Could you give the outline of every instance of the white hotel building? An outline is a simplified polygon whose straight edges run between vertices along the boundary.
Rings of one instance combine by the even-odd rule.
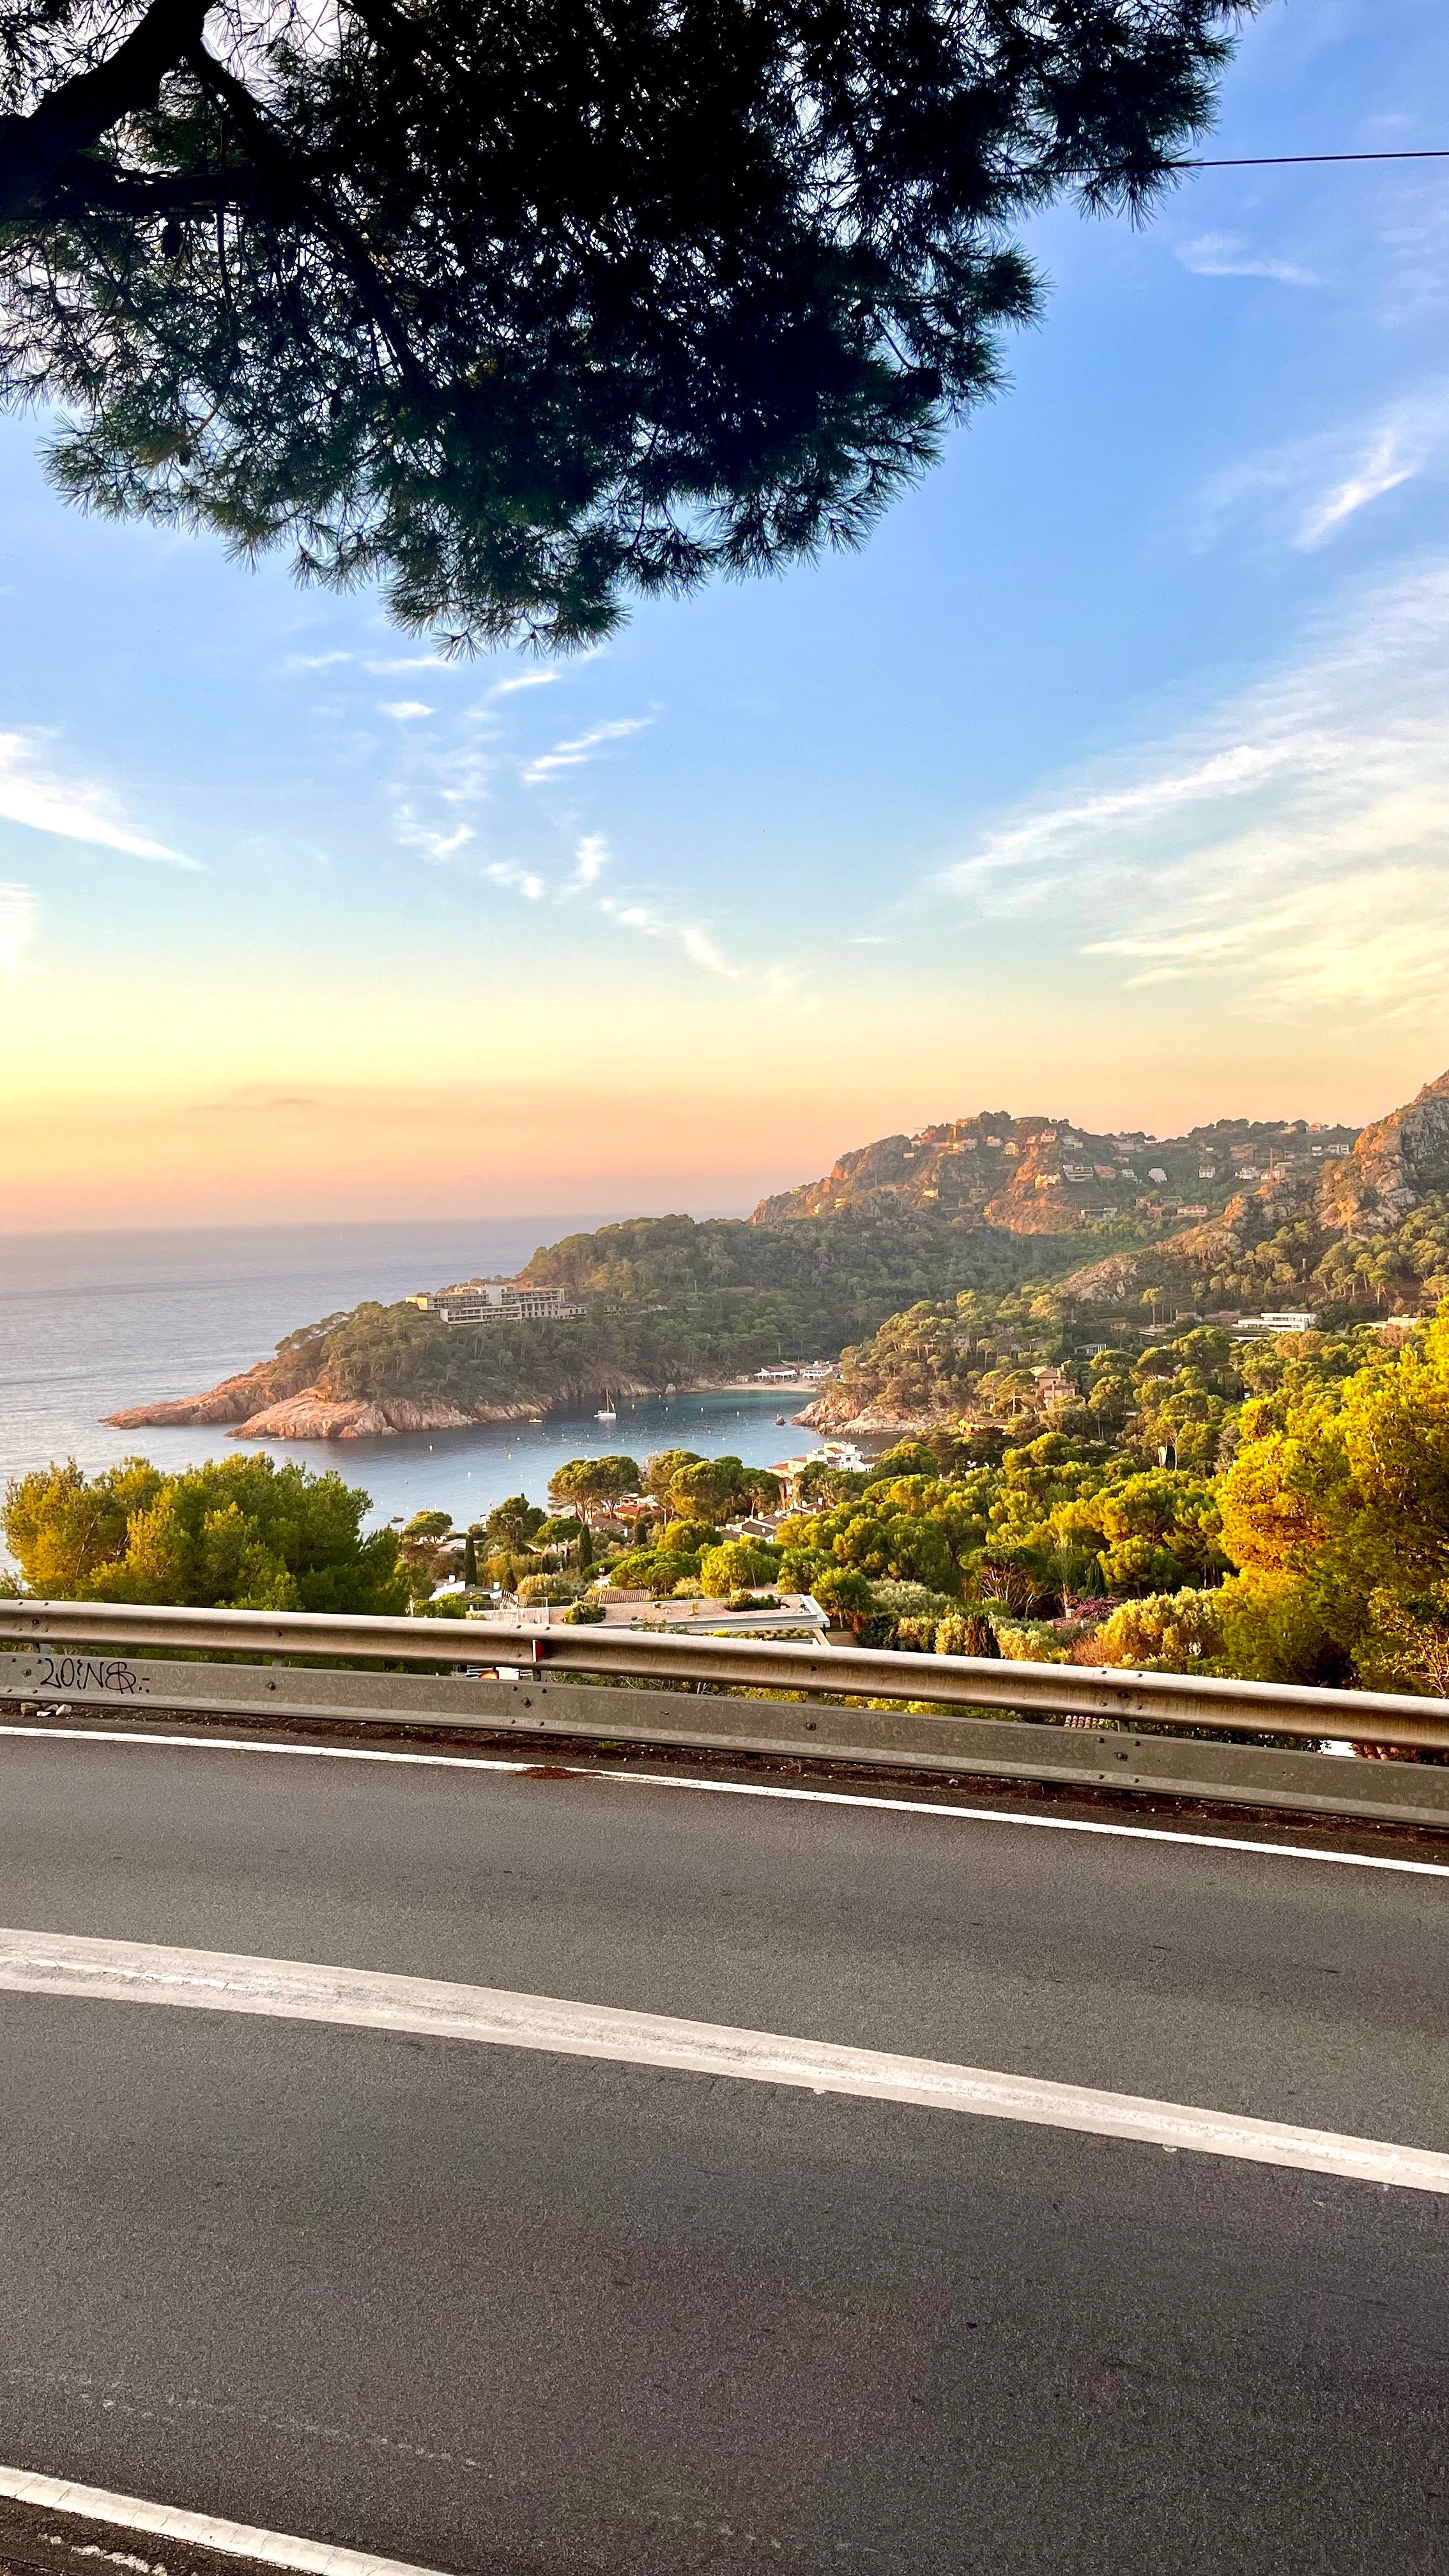
[[[474,1280],[429,1292],[422,1292],[408,1300],[424,1313],[433,1314],[447,1324],[516,1321],[562,1320],[579,1315],[583,1307],[566,1299],[561,1289],[512,1280]]]

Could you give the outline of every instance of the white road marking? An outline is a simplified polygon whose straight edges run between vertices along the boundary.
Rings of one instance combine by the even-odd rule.
[[[685,1775],[612,1770],[598,1764],[548,1762],[546,1767],[570,1776],[624,1785],[854,1807],[930,1818],[1179,1845],[1366,1869],[1449,1878],[1449,1865],[1378,1854],[1348,1853],[1148,1825],[1034,1815],[868,1793],[713,1780]],[[129,1729],[65,1728],[3,1723],[0,1735],[42,1739],[48,1742],[101,1742],[129,1746],[190,1749],[525,1775],[545,1767],[538,1754],[525,1759],[458,1755],[369,1747],[343,1747],[147,1733]]]
[[[0,1990],[91,2000],[142,2002],[402,2032],[851,2095],[1081,2132],[1449,2194],[1449,2155],[1036,2078],[563,1999],[323,1965],[8,1929],[0,1931]]]
[[[137,2532],[145,2532],[312,2576],[431,2576],[431,2572],[364,2552],[318,2543],[0,2465],[0,2497]]]

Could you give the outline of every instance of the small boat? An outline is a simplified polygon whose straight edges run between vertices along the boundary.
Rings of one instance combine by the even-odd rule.
[[[602,1423],[614,1423],[617,1419],[617,1412],[611,1404],[607,1390],[605,1390],[604,1406],[596,1414],[596,1420]]]
[[[783,1427],[786,1423],[786,1417],[782,1414],[776,1414],[775,1421],[777,1427]]]

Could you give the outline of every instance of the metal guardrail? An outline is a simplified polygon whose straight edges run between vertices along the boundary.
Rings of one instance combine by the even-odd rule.
[[[1066,1665],[1049,1665],[733,1638],[683,1638],[583,1625],[537,1632],[469,1621],[9,1600],[0,1602],[0,1637],[49,1656],[54,1677],[44,1694],[91,1696],[76,1648],[155,1649],[253,1659],[341,1658],[378,1663],[516,1667],[560,1677],[729,1684],[745,1698],[762,1689],[922,1703],[943,1709],[1008,1712],[1018,1717],[1208,1730],[1252,1737],[1349,1740],[1412,1749],[1449,1751],[1449,1700]]]

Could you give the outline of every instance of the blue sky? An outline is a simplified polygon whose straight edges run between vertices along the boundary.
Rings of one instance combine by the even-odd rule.
[[[1006,348],[1011,384],[855,556],[643,611],[595,657],[551,666],[511,656],[445,668],[383,621],[375,599],[298,591],[281,561],[243,572],[209,544],[84,520],[47,491],[32,419],[0,425],[0,1004],[7,1030],[0,1226],[748,1203],[870,1135],[991,1105],[1158,1129],[1227,1112],[1367,1118],[1445,1067],[1449,942],[1449,363],[1449,163],[1202,173],[1143,230],[1055,213],[1030,240],[1049,285],[1042,325]],[[1247,153],[1449,145],[1449,17],[1429,0],[1274,0],[1241,44],[1210,151]]]

